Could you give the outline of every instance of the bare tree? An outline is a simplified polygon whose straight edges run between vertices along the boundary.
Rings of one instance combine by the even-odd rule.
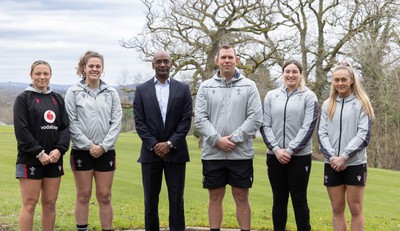
[[[263,0],[193,0],[181,1],[171,0],[167,1],[157,0],[142,0],[147,10],[146,15],[147,23],[142,33],[129,40],[121,41],[123,47],[134,49],[142,54],[142,59],[149,60],[157,49],[161,48],[167,50],[173,55],[174,67],[173,75],[179,72],[188,71],[192,73],[194,84],[200,79],[206,79],[211,77],[216,68],[215,61],[219,45],[226,43],[233,45],[237,48],[238,54],[246,63],[241,63],[239,67],[246,73],[254,73],[266,60],[271,60],[277,49],[274,41],[269,40],[269,46],[265,46],[265,35],[278,28],[272,22],[270,8],[265,5]]]
[[[304,76],[308,81],[313,83],[313,89],[320,99],[324,91],[329,84],[327,80],[327,74],[337,61],[338,58],[343,57],[347,45],[359,34],[367,30],[368,26],[373,22],[394,15],[388,15],[389,11],[396,6],[396,0],[365,0],[361,1],[357,0],[344,1],[334,0],[279,0],[275,3],[279,13],[285,20],[284,25],[289,28],[295,28],[291,33],[293,39],[286,41],[289,43],[298,43],[298,55],[301,59],[305,70]],[[315,73],[315,77],[310,76]]]
[[[217,68],[214,61],[219,45],[226,43],[234,45],[241,60],[239,67],[245,75],[256,81],[261,95],[265,95],[267,90],[273,87],[272,82],[280,76],[280,67],[287,58],[296,58],[302,62],[306,80],[321,101],[327,97],[327,89],[329,85],[329,72],[339,59],[349,60],[356,64],[364,78],[365,84],[371,96],[381,128],[376,133],[387,140],[400,138],[400,110],[395,108],[400,105],[396,90],[400,87],[398,74],[400,51],[400,39],[398,25],[400,12],[398,0],[227,0],[141,0],[146,7],[146,26],[141,33],[129,40],[120,41],[123,47],[136,50],[141,54],[143,60],[150,61],[157,49],[164,49],[172,54],[174,68],[172,73],[173,77],[180,75],[193,80],[193,95],[200,80],[210,78]],[[393,124],[398,125],[395,136],[383,136]],[[384,146],[375,143],[372,152],[379,155],[387,150],[377,150]],[[393,100],[395,107],[391,107]]]
[[[398,69],[400,65],[400,45],[398,42],[398,34],[399,22],[396,18],[399,8],[391,8],[386,11],[384,16],[377,20],[371,21],[367,26],[365,31],[357,35],[350,44],[347,56],[351,56],[355,62],[359,71],[374,108],[376,116],[374,124],[374,138],[371,140],[369,156],[369,163],[375,167],[382,167],[391,169],[395,169],[400,161],[400,156],[394,147],[400,146],[399,140],[400,136],[400,120],[398,115],[400,114],[400,101],[397,93],[400,86],[398,76]],[[378,2],[374,2],[369,9],[371,11],[378,11],[381,6]]]

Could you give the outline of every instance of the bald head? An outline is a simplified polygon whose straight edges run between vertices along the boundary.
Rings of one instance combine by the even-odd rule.
[[[155,71],[155,75],[157,79],[163,83],[169,78],[169,75],[172,64],[171,58],[169,53],[163,50],[158,50],[154,55],[152,63],[152,66]]]
[[[167,51],[163,50],[160,50],[156,52],[153,57],[153,61],[155,61],[157,57],[161,56],[166,57],[168,57],[168,59],[172,59],[170,57],[170,55]]]

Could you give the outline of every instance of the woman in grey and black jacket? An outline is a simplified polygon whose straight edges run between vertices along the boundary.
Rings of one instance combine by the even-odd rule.
[[[374,111],[368,97],[362,88],[351,67],[347,62],[341,62],[333,69],[331,90],[329,98],[323,103],[318,131],[318,136],[320,145],[320,149],[325,158],[324,177],[324,184],[327,188],[332,208],[332,218],[334,230],[347,230],[347,225],[345,213],[346,199],[349,206],[351,214],[351,230],[364,230],[363,201],[367,170],[366,164],[367,160],[366,149],[370,139],[372,119],[374,118]]]
[[[95,181],[96,189],[96,197],[98,202],[101,225],[103,231],[112,229],[113,217],[113,212],[111,195],[113,178],[116,167],[116,156],[115,145],[121,128],[122,110],[118,93],[115,88],[111,87],[101,80],[104,68],[104,57],[97,52],[87,51],[81,58],[78,64],[77,74],[83,78],[79,83],[69,88],[65,98],[67,111],[69,115],[71,139],[72,144],[70,158],[71,168],[74,175],[76,190],[75,219],[78,231],[83,231],[88,230],[89,202],[91,197],[93,181]]]
[[[267,157],[268,174],[273,194],[273,218],[274,230],[285,230],[287,218],[287,206],[290,193],[295,214],[296,222],[298,230],[311,230],[309,211],[307,200],[307,191],[308,183],[311,167],[311,158],[312,148],[311,139],[316,123],[318,115],[318,104],[316,95],[308,88],[305,85],[304,77],[302,75],[303,70],[301,64],[295,60],[290,60],[285,62],[282,68],[283,73],[284,85],[268,92],[264,100],[264,108],[263,124],[261,130],[264,141],[268,148]]]

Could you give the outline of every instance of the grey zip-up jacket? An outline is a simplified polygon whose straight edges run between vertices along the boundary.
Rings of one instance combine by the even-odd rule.
[[[68,89],[65,97],[66,109],[69,115],[71,140],[72,144],[72,149],[85,150],[89,150],[91,144],[101,145],[104,148],[105,152],[115,149],[115,143],[119,135],[121,127],[122,111],[119,95],[115,89],[101,81],[97,95],[82,81],[74,86],[72,86]]]
[[[316,95],[306,86],[303,93],[300,88],[297,89],[288,95],[286,88],[284,85],[276,89],[269,91],[265,97],[263,107],[264,114],[263,117],[263,124],[261,130],[264,141],[268,148],[267,154],[274,154],[277,149],[285,149],[291,155],[299,156],[310,155],[312,152],[312,135],[315,128],[318,115],[318,103]]]
[[[336,156],[343,156],[346,160],[346,165],[350,166],[355,165],[359,165],[367,162],[366,148],[370,140],[372,120],[369,117],[358,98],[353,93],[346,98],[336,97],[336,109],[332,120],[329,119],[327,113],[328,99],[323,103],[320,120],[318,131],[318,135],[320,146],[320,150],[323,154],[325,158],[325,163],[330,163],[330,158]]]
[[[195,125],[199,132],[203,137],[203,144],[202,159],[207,160],[245,160],[254,158],[254,151],[252,139],[261,125],[262,121],[262,109],[261,100],[255,83],[241,74],[237,72],[231,81],[227,82],[217,74],[212,78],[205,81],[201,84],[196,98],[195,113]],[[220,149],[216,146],[220,138],[232,134],[233,136],[230,140],[237,145],[231,152],[226,152]]]

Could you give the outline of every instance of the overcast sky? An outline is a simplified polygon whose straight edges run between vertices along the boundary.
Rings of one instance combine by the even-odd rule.
[[[88,50],[95,50],[105,57],[105,74],[102,79],[113,86],[123,81],[123,72],[127,73],[132,78],[138,73],[146,75],[152,75],[151,64],[141,61],[134,50],[123,48],[119,45],[119,40],[131,38],[142,30],[145,22],[144,5],[138,0],[11,0],[0,0],[0,82],[9,82],[7,81],[30,83],[29,73],[32,62],[39,59],[48,61],[52,67],[53,73],[51,84],[73,84],[79,81],[75,69],[81,56]]]

